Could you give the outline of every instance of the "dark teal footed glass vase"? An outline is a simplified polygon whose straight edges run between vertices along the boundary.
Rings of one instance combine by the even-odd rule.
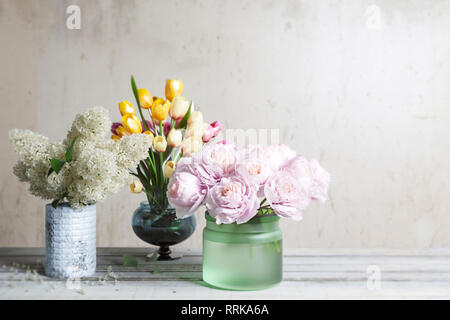
[[[279,217],[275,215],[263,216],[256,216],[246,223],[242,224],[216,224],[215,219],[206,213],[206,226],[203,232],[203,281],[215,287],[231,290],[259,290],[274,286],[281,282],[282,278],[282,233],[279,227]]]
[[[163,210],[151,205],[147,202],[141,202],[139,207],[135,211],[132,218],[132,228],[136,235],[142,240],[153,245],[159,246],[158,255],[158,260],[171,260],[178,259],[171,256],[171,251],[169,247],[177,244],[185,240],[192,235],[196,226],[196,219],[195,215],[191,215],[181,218],[177,218],[175,208],[167,208]]]

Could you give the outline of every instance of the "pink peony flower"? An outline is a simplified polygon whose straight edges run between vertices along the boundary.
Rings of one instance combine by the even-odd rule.
[[[216,223],[219,224],[223,223],[227,224],[235,222],[239,224],[247,222],[256,215],[259,207],[259,202],[256,194],[256,190],[252,187],[240,176],[224,177],[220,182],[209,190],[206,201],[206,206],[210,215],[216,219]]]
[[[248,183],[253,186],[258,190],[258,196],[263,198],[264,194],[264,185],[269,177],[273,174],[273,172],[267,160],[263,155],[262,148],[258,146],[249,146],[242,151],[239,156],[239,160],[237,166],[237,172],[246,179]]]
[[[274,145],[262,148],[257,152],[262,153],[262,157],[264,157],[270,165],[273,171],[275,172],[285,165],[289,160],[293,159],[296,155],[295,151],[294,151],[287,146],[283,144]]]
[[[168,184],[167,195],[169,203],[176,209],[177,215],[180,217],[184,215],[194,213],[202,203],[205,198],[207,190],[201,183],[198,177],[193,173],[186,171],[176,171],[172,175]]]
[[[327,200],[328,196],[328,188],[330,181],[330,177],[329,173],[322,168],[319,164],[317,160],[314,159],[309,162],[310,171],[313,179],[311,190],[311,197],[313,200],[317,200],[323,203]]]
[[[215,143],[217,144],[207,145],[199,152],[193,155],[192,165],[197,173],[197,175],[206,186],[211,187],[220,181],[224,177],[232,176],[235,172],[237,158],[236,147],[232,144]]]
[[[274,175],[268,179],[264,189],[264,195],[276,214],[281,216],[298,220],[302,218],[302,211],[309,205],[311,198],[311,190],[313,182],[308,161],[304,157],[298,156],[289,161]]]

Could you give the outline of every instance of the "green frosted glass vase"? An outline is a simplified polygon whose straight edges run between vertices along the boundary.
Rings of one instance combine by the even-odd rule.
[[[206,226],[203,232],[203,281],[215,287],[232,290],[257,290],[271,287],[281,282],[282,278],[282,235],[279,225],[279,217],[275,215],[263,216],[256,216],[246,223],[242,224],[216,224],[215,219],[206,213]]]

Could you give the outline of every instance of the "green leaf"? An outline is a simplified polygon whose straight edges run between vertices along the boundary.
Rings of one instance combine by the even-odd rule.
[[[65,154],[65,156],[66,162],[70,163],[72,161],[73,157],[73,152],[74,144],[77,138],[76,136],[72,141],[71,145],[70,146],[67,150]]]
[[[49,176],[54,170],[57,174],[58,174],[63,166],[65,162],[59,159],[53,158],[51,160],[50,158],[50,163],[51,167],[48,173]]]
[[[136,267],[138,266],[138,262],[136,258],[132,255],[127,253],[125,253],[122,258],[123,262],[123,266],[127,266]]]
[[[51,205],[56,209],[59,203],[66,197],[67,197],[68,193],[66,191],[60,198],[56,199],[53,201],[52,201]]]
[[[150,257],[148,257],[150,262],[153,263],[154,263],[154,267],[153,274],[157,274],[161,273],[161,272],[158,267],[156,263],[158,255],[157,251],[156,249]]]
[[[60,201],[60,199],[54,199],[56,200],[52,201],[51,206],[52,204],[52,207],[56,209]]]
[[[261,215],[269,215],[274,213],[274,210],[271,208],[259,208],[258,213],[256,214]]]
[[[181,120],[176,128],[179,129],[181,129],[186,128],[187,124],[187,121],[189,117],[191,112],[192,102],[191,100],[190,103],[188,110],[184,116]]]

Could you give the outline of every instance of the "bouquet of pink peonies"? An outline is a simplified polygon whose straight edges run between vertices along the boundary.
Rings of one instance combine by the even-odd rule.
[[[245,223],[257,215],[268,215],[275,214],[279,216],[300,220],[302,216],[302,211],[313,201],[326,202],[330,176],[319,164],[316,160],[309,161],[298,155],[291,149],[284,145],[280,145],[264,147],[256,145],[239,149],[233,144],[223,141],[205,146],[201,151],[180,159],[174,172],[169,181],[167,193],[169,203],[176,209],[178,216],[194,213],[201,205],[205,204],[209,215],[215,218],[217,224]]]

